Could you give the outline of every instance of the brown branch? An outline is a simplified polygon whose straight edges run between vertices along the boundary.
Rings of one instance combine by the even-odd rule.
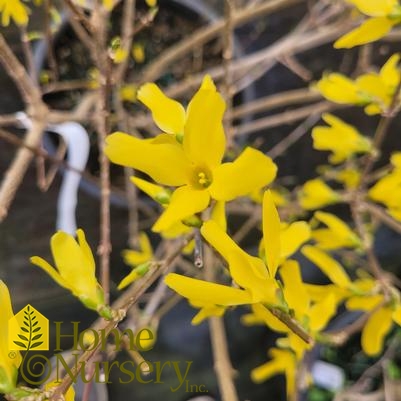
[[[32,126],[26,135],[24,141],[26,145],[35,148],[39,146],[44,129],[46,125],[46,118],[48,110],[41,98],[41,94],[38,88],[31,79],[23,66],[15,56],[2,35],[0,33],[0,61],[8,74],[13,80],[20,92],[28,108],[28,113],[32,120]],[[21,147],[17,153],[6,173],[0,187],[0,222],[4,219],[13,200],[16,193],[33,156],[32,152],[25,147]]]
[[[221,18],[207,27],[202,27],[192,35],[166,50],[147,67],[143,75],[142,81],[154,81],[167,69],[169,65],[179,58],[212,39],[222,32],[223,32],[226,24],[225,19]],[[265,16],[301,2],[303,0],[272,0],[268,2],[264,2],[259,5],[243,9],[232,15],[232,27],[236,27],[250,21],[255,18]]]

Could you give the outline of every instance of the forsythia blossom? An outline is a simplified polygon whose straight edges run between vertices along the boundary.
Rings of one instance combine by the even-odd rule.
[[[222,312],[221,307],[236,305],[260,303],[270,305],[279,305],[280,301],[277,295],[279,288],[275,278],[279,266],[283,261],[283,256],[288,257],[297,250],[300,245],[310,237],[304,234],[305,229],[302,222],[298,222],[291,232],[287,232],[287,241],[283,242],[280,220],[269,191],[266,190],[263,201],[263,238],[265,262],[261,259],[250,255],[244,251],[213,221],[208,221],[202,225],[201,232],[203,236],[224,258],[228,264],[231,277],[240,288],[236,288],[191,278],[172,273],[167,275],[165,281],[168,286],[183,296],[189,299],[192,305],[201,309],[200,313],[194,318],[193,323],[198,323],[200,314],[203,318],[215,313],[220,316]]]
[[[55,264],[55,268],[42,258],[37,256],[31,257],[31,262],[44,270],[59,285],[71,291],[74,296],[78,297],[83,304],[90,309],[96,310],[106,317],[110,317],[110,310],[105,306],[103,290],[97,280],[95,274],[95,263],[92,252],[85,238],[84,232],[79,228],[77,231],[78,243],[73,236],[61,231],[53,235],[51,239],[51,250]]]
[[[318,150],[325,150],[333,152],[328,160],[334,164],[341,163],[357,153],[365,153],[370,152],[372,148],[371,141],[367,138],[363,136],[352,126],[346,123],[333,115],[327,113],[322,115],[322,118],[330,127],[318,126],[312,129],[313,147]]]
[[[352,80],[338,73],[325,74],[322,79],[316,83],[316,87],[325,98],[339,104],[352,104],[365,106],[365,112],[370,115],[388,112],[392,103],[401,75],[398,65],[400,58],[400,54],[393,54],[382,67],[379,72],[371,72],[361,75],[354,80]]]
[[[178,188],[172,193],[169,204],[153,227],[154,232],[162,232],[178,222],[206,209],[212,199],[219,201],[229,201],[249,193],[270,183],[275,177],[277,168],[271,159],[258,150],[247,147],[234,162],[222,163],[225,150],[225,136],[222,123],[225,104],[210,77],[206,75],[199,90],[194,96],[185,110],[181,104],[165,96],[155,84],[146,84],[138,91],[138,99],[151,109],[155,123],[165,132],[152,139],[139,139],[124,133],[118,132],[107,137],[105,152],[111,161],[118,164],[132,167],[147,174],[159,184]]]

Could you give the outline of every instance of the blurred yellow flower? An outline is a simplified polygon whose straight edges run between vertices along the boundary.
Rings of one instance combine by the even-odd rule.
[[[377,202],[383,203],[387,207],[390,214],[395,218],[401,221],[401,167],[401,152],[397,152],[392,155],[391,162],[394,167],[393,171],[377,181],[369,191],[368,194],[370,198]]]
[[[352,80],[340,74],[334,73],[325,75],[315,86],[321,93],[327,99],[340,104],[352,104],[365,106],[365,112],[370,115],[388,112],[392,103],[395,92],[401,77],[401,74],[398,65],[400,58],[400,54],[393,54],[382,67],[379,72],[371,72],[359,76],[356,80]]]
[[[331,250],[345,247],[356,248],[361,246],[361,242],[359,238],[350,228],[346,223],[334,215],[329,213],[319,211],[314,213],[314,218],[325,224],[328,228],[322,228],[313,230],[312,237],[316,242],[316,246],[325,250]]]
[[[17,25],[27,25],[28,21],[28,13],[29,9],[19,0],[0,0],[0,10],[2,22],[2,26],[8,26],[11,17]]]
[[[318,150],[324,150],[331,151],[332,155],[329,157],[329,161],[334,164],[341,163],[357,153],[366,153],[371,151],[372,147],[371,140],[362,135],[352,126],[331,114],[326,113],[322,115],[322,118],[330,127],[320,126],[315,127],[312,131],[313,147]]]
[[[124,84],[120,89],[119,94],[121,99],[128,102],[135,103],[137,99],[137,89],[136,85],[132,84]]]
[[[21,355],[19,351],[13,351],[16,357],[12,358],[9,355],[8,322],[14,315],[11,302],[9,290],[4,282],[0,279],[0,307],[2,319],[2,325],[0,331],[0,393],[6,394],[10,393],[15,389],[18,373],[18,369],[22,361]]]
[[[140,64],[144,63],[145,59],[145,53],[144,46],[140,43],[134,43],[134,44],[132,48],[132,56],[136,62]]]
[[[341,201],[341,197],[334,191],[320,178],[316,178],[308,181],[303,185],[298,195],[298,199],[302,208],[306,210],[311,210],[320,208]]]

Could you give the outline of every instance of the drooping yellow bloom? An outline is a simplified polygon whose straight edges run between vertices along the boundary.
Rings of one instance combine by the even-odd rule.
[[[0,10],[2,21],[2,26],[8,26],[11,17],[17,25],[27,25],[28,21],[28,8],[19,0],[0,0]]]
[[[249,255],[238,246],[215,221],[207,221],[202,225],[201,232],[203,236],[223,257],[227,261],[232,279],[241,289],[233,288],[217,284],[173,274],[167,275],[165,281],[168,286],[183,296],[189,299],[193,304],[214,312],[221,312],[221,310],[210,308],[218,305],[223,306],[262,303],[270,305],[280,304],[280,300],[277,297],[278,286],[275,278],[278,267],[282,261],[282,248],[287,256],[296,251],[295,242],[300,246],[299,239],[293,240],[289,234],[287,239],[290,244],[284,244],[280,235],[281,227],[279,217],[270,192],[266,190],[263,202],[263,229],[264,233],[263,240],[266,264],[262,259]],[[222,299],[224,291],[228,296],[227,300]],[[293,235],[299,235],[298,229],[294,229]],[[206,310],[201,314],[206,315]]]
[[[326,113],[322,115],[323,119],[330,127],[320,126],[315,127],[312,131],[313,147],[318,150],[327,150],[333,152],[329,159],[331,163],[336,164],[343,162],[352,156],[357,153],[366,153],[372,150],[372,145],[370,139],[363,136],[352,126],[331,114]]]
[[[59,285],[71,291],[74,296],[78,297],[87,308],[100,311],[104,308],[104,296],[103,291],[96,278],[95,271],[95,263],[92,252],[85,238],[84,232],[79,228],[77,231],[78,243],[73,236],[61,231],[59,231],[52,236],[50,245],[55,264],[55,268],[42,258],[37,256],[30,257],[30,261],[44,270]]]
[[[351,297],[346,304],[348,310],[362,310],[366,312],[372,312],[362,330],[361,342],[362,348],[367,355],[374,356],[380,353],[383,349],[385,337],[389,332],[393,325],[395,323],[401,326],[401,304],[399,300],[400,295],[397,290],[393,288],[394,293],[397,293],[398,299],[388,303],[385,302],[384,295],[375,293],[373,292],[375,285],[373,280],[371,280],[372,289],[371,293],[367,292],[364,296],[363,294]]]
[[[139,233],[139,250],[126,249],[122,253],[125,263],[133,267],[146,262],[153,258],[153,250],[149,239],[146,233],[143,231]]]
[[[331,250],[346,247],[356,248],[360,246],[361,242],[357,235],[354,233],[346,223],[334,215],[329,213],[319,211],[314,214],[314,218],[325,224],[328,228],[322,228],[313,230],[312,237],[316,242],[316,244],[320,249]]]
[[[251,377],[254,382],[260,383],[278,374],[284,374],[286,378],[286,382],[287,396],[289,397],[295,393],[296,387],[296,370],[298,362],[293,352],[288,349],[271,348],[269,351],[269,355],[271,360],[256,368],[251,371]]]
[[[375,41],[383,37],[391,30],[393,26],[401,22],[401,8],[397,0],[346,0],[355,6],[359,11],[367,16],[371,17],[366,20],[358,27],[338,39],[334,44],[334,48],[350,48]]]
[[[155,84],[146,84],[138,91],[138,99],[151,109],[154,121],[166,134],[162,134],[153,139],[142,140],[123,133],[115,133],[107,137],[105,151],[111,161],[137,169],[147,174],[155,181],[163,185],[178,187],[173,193],[166,209],[152,228],[156,232],[163,232],[175,223],[187,218],[207,208],[211,198],[220,201],[229,201],[249,193],[270,183],[275,177],[277,168],[272,160],[256,149],[246,148],[234,162],[222,163],[225,150],[225,137],[222,122],[225,104],[221,96],[217,91],[210,77],[206,75],[200,88],[189,103],[187,111],[177,102],[166,97]]]
[[[0,393],[6,394],[12,392],[15,388],[17,380],[18,369],[22,361],[21,355],[19,351],[13,351],[12,357],[10,357],[8,335],[8,322],[14,315],[11,302],[9,290],[4,282],[0,279],[0,309],[2,324],[0,330]]]
[[[117,288],[120,290],[126,287],[133,282],[144,275],[149,269],[151,260],[153,259],[153,250],[149,238],[145,232],[139,232],[139,250],[126,249],[122,252],[123,258],[126,264],[130,265],[133,269],[119,284]]]
[[[395,218],[401,221],[401,167],[401,153],[397,152],[392,155],[391,162],[394,167],[393,171],[377,181],[375,185],[369,190],[368,194],[370,198],[377,202],[383,203],[387,207],[390,214]]]
[[[387,112],[391,106],[396,89],[401,77],[400,69],[397,67],[401,56],[398,54],[393,54],[382,67],[379,72],[371,72],[359,76],[356,80],[352,80],[340,74],[335,73],[325,75],[315,86],[325,98],[339,104],[352,104],[365,106],[365,112],[369,115]]]
[[[301,207],[306,210],[312,210],[327,206],[334,203],[341,201],[341,197],[327,185],[324,181],[318,178],[307,181],[304,185],[299,193],[298,192],[298,197]]]
[[[318,91],[327,99],[333,102],[341,104],[354,104],[363,105],[369,102],[369,99],[363,96],[356,85],[352,80],[345,76],[341,74],[337,73],[329,73],[331,74],[326,74],[317,82],[315,86]]]

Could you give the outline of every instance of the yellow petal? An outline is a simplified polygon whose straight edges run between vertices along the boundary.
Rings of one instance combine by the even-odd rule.
[[[397,53],[392,55],[382,67],[380,70],[380,77],[384,84],[390,89],[395,90],[400,80],[400,71],[398,67],[398,64],[400,60],[400,55],[401,54]]]
[[[212,170],[220,164],[224,154],[225,148],[225,136],[222,123],[223,116],[225,109],[225,103],[223,99],[213,86],[213,88],[208,84],[204,84],[197,92],[189,103],[187,111],[187,118],[184,131],[183,146],[185,152],[188,158],[196,165],[204,165]]]
[[[203,307],[193,318],[191,322],[192,325],[198,325],[204,321],[206,319],[213,316],[217,317],[221,317],[224,313],[226,308],[218,305],[215,305],[211,306]]]
[[[228,262],[231,276],[238,285],[249,290],[252,294],[255,300],[275,303],[275,297],[276,287],[273,282],[268,281],[266,276],[262,277],[258,267],[252,257],[246,253],[213,221],[208,221],[201,227],[201,232],[204,237]]]
[[[339,38],[334,44],[334,48],[350,48],[375,41],[383,37],[390,31],[395,22],[388,18],[384,17],[378,17],[376,18],[371,18],[365,21],[358,27],[346,34]]]
[[[34,256],[30,258],[30,262],[44,270],[57,284],[64,288],[71,290],[71,286],[70,285],[65,279],[61,277],[58,271],[45,260],[43,258],[36,256]]]
[[[302,189],[298,194],[299,201],[302,208],[309,210],[317,209],[340,201],[341,199],[339,195],[335,192],[325,183],[319,178],[318,178],[307,181],[303,186]]]
[[[309,326],[312,331],[317,332],[323,330],[326,326],[332,317],[335,315],[337,308],[336,298],[335,298],[334,294],[329,293],[322,301],[316,303],[310,308],[308,318],[309,316]]]
[[[190,167],[189,163],[185,156],[183,151],[179,144],[175,145],[167,143],[157,143],[147,140],[142,140],[120,132],[107,136],[106,143],[105,152],[109,159],[114,163],[134,168],[147,174],[155,181],[165,185],[180,186],[188,181],[187,173]]]
[[[131,266],[136,266],[146,262],[153,258],[153,252],[151,244],[148,237],[146,233],[142,231],[139,234],[139,250],[137,251],[129,249],[124,250],[122,253],[125,263]]]
[[[147,181],[134,176],[129,179],[140,189],[153,199],[158,202],[162,204],[167,204],[170,202],[171,192],[162,186]]]
[[[208,207],[210,199],[209,193],[205,190],[197,190],[193,189],[188,186],[182,186],[174,191],[172,195],[168,206],[152,228],[153,232],[161,232],[169,229],[172,225],[201,211],[202,211]]]
[[[374,295],[368,296],[370,295],[362,296],[354,296],[350,298],[346,301],[346,308],[349,310],[358,310],[369,311],[373,309],[377,306],[382,302],[383,302],[383,295],[377,294],[378,295]]]
[[[281,247],[280,234],[281,228],[280,223],[280,219],[271,194],[269,190],[264,193],[263,204],[263,239],[265,251],[266,261],[270,275],[270,277],[274,278],[276,274],[281,254]]]
[[[326,253],[313,246],[305,245],[301,251],[305,257],[306,257],[316,265],[320,268],[320,269],[331,281],[337,285],[342,288],[347,288],[351,285],[351,281],[340,264]]]
[[[294,310],[296,318],[300,321],[302,321],[309,308],[309,298],[301,276],[300,268],[298,262],[291,260],[292,261],[287,261],[280,267],[280,275],[282,279],[284,287],[283,291],[284,293],[284,297],[290,309]]]
[[[258,319],[266,324],[266,326],[275,331],[281,333],[287,333],[291,330],[275,316],[262,304],[257,303],[252,305],[251,306],[254,314]]]
[[[324,249],[334,249],[338,247],[356,247],[360,246],[361,242],[357,235],[349,228],[349,226],[336,216],[332,214],[324,212],[319,211],[314,213],[314,217],[318,220],[326,224],[329,229],[327,230],[328,234],[328,238],[324,238],[323,237],[324,241],[319,241],[319,235],[316,235],[316,231],[323,233],[323,230],[316,230],[312,236],[318,241],[318,246]],[[336,246],[334,248],[330,242],[334,242]]]
[[[293,353],[291,351],[272,348],[269,353],[271,355],[272,359],[268,362],[256,368],[251,371],[251,378],[254,382],[259,383],[264,381],[273,376],[277,374],[284,373],[288,367],[295,369],[295,361]]]
[[[292,223],[283,230],[281,230],[280,237],[281,248],[280,257],[283,261],[296,252],[302,244],[310,239],[311,235],[311,231],[309,225],[303,221],[299,221]]]
[[[392,318],[394,322],[400,326],[401,326],[401,305],[399,304],[397,304],[394,311],[393,312]]]
[[[158,127],[164,132],[171,134],[182,135],[184,131],[185,117],[185,108],[178,102],[169,98],[160,90],[156,84],[152,83],[147,83],[140,87],[137,94],[137,98],[151,110],[153,119]]]
[[[222,285],[187,277],[173,273],[169,273],[165,278],[166,285],[184,297],[192,301],[204,303],[206,305],[214,304],[223,306],[247,304],[252,302],[250,294],[246,291]]]
[[[227,229],[227,223],[225,207],[225,202],[223,201],[217,201],[214,206],[211,215],[211,220],[215,221],[225,232]]]
[[[392,311],[389,307],[384,307],[376,311],[370,316],[363,329],[362,332],[361,342],[362,348],[367,355],[372,356],[376,355],[382,351],[384,339],[386,335],[392,327]]]
[[[313,147],[318,150],[325,150],[332,151],[333,153],[330,158],[330,162],[336,164],[342,162],[356,153],[360,153],[369,152],[371,149],[371,141],[363,136],[352,126],[346,123],[333,115],[326,113],[322,117],[326,123],[330,125],[330,127],[322,126],[315,127],[312,131]]]
[[[213,180],[212,184],[209,188],[211,195],[214,199],[228,201],[240,196],[246,195],[257,189],[269,184],[274,180],[277,171],[277,167],[270,158],[266,156],[261,152],[255,149],[247,147],[234,162],[225,163],[216,168],[213,172]]]
[[[362,97],[359,92],[357,87],[353,81],[347,77],[341,74],[335,73],[326,74],[317,82],[316,87],[324,97],[336,103],[343,104],[362,104],[367,103],[367,100]]]
[[[83,230],[79,229],[76,231],[79,247],[82,253],[82,254],[86,261],[85,266],[85,270],[90,274],[95,274],[95,262],[92,251],[87,241]]]
[[[381,1],[375,0],[347,0],[354,5],[363,13],[369,16],[374,16],[376,17],[381,16],[385,16],[391,14],[398,5],[398,0],[379,0]]]

